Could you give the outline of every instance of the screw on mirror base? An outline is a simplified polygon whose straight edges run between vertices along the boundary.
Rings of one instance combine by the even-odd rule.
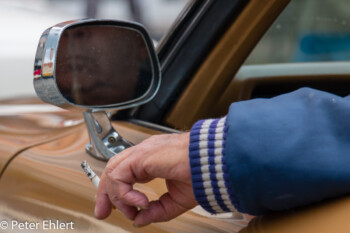
[[[86,146],[86,151],[91,155],[96,158],[103,160],[107,160],[129,147],[134,145],[123,138],[122,138],[112,126],[108,116],[107,116],[106,112],[103,111],[99,112],[83,112],[84,117],[87,127],[90,139],[90,142]]]

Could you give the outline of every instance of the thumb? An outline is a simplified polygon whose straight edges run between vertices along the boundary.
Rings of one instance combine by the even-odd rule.
[[[167,221],[176,217],[187,211],[188,209],[180,205],[173,200],[169,194],[170,193],[165,193],[165,194],[161,196],[159,200],[150,202],[149,208],[144,210],[139,211],[134,221],[134,226],[139,227],[145,226],[153,222],[162,222]]]

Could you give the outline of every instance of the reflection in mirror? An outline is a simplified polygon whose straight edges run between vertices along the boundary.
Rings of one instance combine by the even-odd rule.
[[[60,40],[58,48],[55,75],[57,85],[61,93],[66,99],[72,103],[85,106],[102,106],[123,103],[136,100],[146,94],[150,88],[153,76],[152,71],[152,66],[146,43],[141,33],[135,30],[117,26],[105,25],[89,25],[68,28],[63,33]]]

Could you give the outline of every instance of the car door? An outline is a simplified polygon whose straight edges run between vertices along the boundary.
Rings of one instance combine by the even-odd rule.
[[[0,180],[0,209],[1,217],[8,225],[2,228],[5,232],[20,230],[19,225],[27,223],[40,224],[36,232],[56,231],[55,225],[45,225],[50,221],[67,226],[74,227],[74,231],[89,232],[221,232],[233,231],[237,232],[243,227],[247,225],[247,220],[243,215],[230,213],[218,216],[212,216],[198,207],[179,217],[169,222],[153,224],[144,228],[137,229],[132,226],[132,222],[128,220],[118,211],[113,211],[110,217],[103,221],[96,220],[93,215],[94,197],[96,190],[81,170],[80,164],[83,159],[87,160],[100,176],[107,162],[93,158],[85,152],[85,146],[89,140],[88,134],[84,124],[78,124],[68,133],[60,135],[56,138],[26,149],[15,155],[7,166]],[[204,29],[208,26],[203,25],[202,21],[209,22],[213,26],[217,25],[220,30],[213,28],[210,37],[205,39],[211,43],[207,47],[197,46],[203,56],[208,53],[228,27],[233,23],[245,6],[245,1],[241,0],[232,2],[226,1],[219,3],[215,1],[195,1],[191,2],[172,31],[159,50],[164,77],[164,84],[166,84],[166,69],[181,71],[181,60],[171,61],[171,56],[183,53],[195,55],[192,59],[187,60],[186,65],[193,70],[205,59],[197,60],[197,54],[193,52],[195,42],[201,38],[198,33],[193,33],[199,28]],[[119,112],[114,118],[119,119],[113,123],[123,137],[136,144],[152,135],[163,133],[177,133],[180,132],[163,124],[156,124],[140,117],[136,117],[137,108],[130,111]],[[135,188],[145,192],[151,201],[166,191],[164,180],[157,179],[147,184],[136,185]],[[181,90],[187,82],[182,81],[179,85],[172,85]],[[39,113],[43,121],[50,116],[46,113]],[[167,103],[177,102],[175,93]],[[161,87],[161,91],[168,93],[167,85]],[[166,113],[161,109],[156,113],[162,115]],[[179,36],[184,38],[179,46]],[[190,72],[185,77],[191,79]],[[221,15],[219,10],[225,10]],[[195,34],[195,39],[190,40]]]
[[[347,12],[347,1],[340,1],[336,3],[332,1],[300,1],[294,0],[288,5],[283,13],[274,23],[238,71],[227,78],[230,82],[217,87],[216,91],[211,89],[212,78],[217,77],[208,69],[204,71],[201,77],[208,76],[205,80],[192,81],[180,98],[185,104],[175,104],[166,119],[167,123],[179,128],[183,127],[188,128],[199,118],[216,117],[225,115],[231,102],[246,100],[253,98],[267,98],[292,91],[305,86],[326,91],[342,96],[350,95],[350,79],[348,39],[348,26],[349,18]],[[248,226],[241,232],[346,232],[349,228],[349,224],[345,215],[349,207],[349,197],[341,197],[302,208],[284,212],[274,213],[253,219]],[[224,57],[218,52],[218,56],[214,56],[210,63],[222,68],[222,73],[236,70],[227,68],[220,58]],[[206,92],[205,97],[211,96],[211,100],[205,99],[202,106],[196,104],[197,94],[201,91]],[[240,59],[239,54],[233,53],[236,59]],[[198,112],[192,112],[193,107]],[[253,16],[259,19],[258,15]]]
[[[188,130],[195,121],[201,118],[216,117],[225,114],[230,102],[256,97],[245,80],[257,80],[251,71],[254,67],[243,67],[237,72],[253,48],[269,27],[290,1],[276,0],[223,1],[206,1],[192,1],[168,36],[161,42],[158,50],[163,76],[163,81],[159,93],[151,102],[137,109],[120,112],[114,117],[118,119],[113,124],[126,139],[136,144],[154,134],[179,132],[175,130]],[[318,218],[317,224],[329,224],[323,219],[330,211],[341,226],[347,227],[344,212],[349,201],[345,199],[302,210],[254,219],[247,229],[248,217],[230,214],[211,216],[199,209],[191,211],[169,222],[153,224],[145,228],[134,229],[129,221],[116,210],[106,221],[98,221],[93,216],[94,197],[96,190],[81,171],[80,162],[85,158],[100,175],[106,163],[89,156],[84,149],[89,139],[84,124],[79,124],[70,133],[35,147],[22,151],[9,163],[0,181],[0,209],[7,220],[16,218],[20,221],[40,222],[44,219],[58,220],[62,222],[74,221],[75,231],[90,232],[100,231],[107,232],[237,232],[244,228],[244,232],[258,232],[264,230],[279,232],[286,232],[290,229],[311,232],[312,219]],[[274,67],[263,69],[257,67],[255,73],[264,76],[260,80],[265,84],[269,78],[284,77],[275,82],[278,87],[269,89],[276,90],[283,84],[283,78],[290,77],[286,69],[275,68],[276,76],[272,75]],[[165,183],[161,180],[155,180],[148,184],[135,186],[153,199],[165,191]],[[295,72],[294,68],[288,67],[291,71]],[[313,68],[309,66],[309,73]]]
[[[67,120],[67,111],[48,104],[44,104],[36,98],[28,98],[26,99],[20,99],[4,100],[0,101],[0,116],[1,120],[0,125],[0,148],[1,153],[0,160],[0,177],[12,158],[16,155],[29,148],[57,138],[57,136],[63,133],[69,133],[69,129],[76,124],[72,122],[77,122],[82,120],[81,114],[73,113],[69,113],[69,119],[73,124],[64,126],[59,124]],[[44,112],[47,113],[47,117],[40,119],[40,112]]]

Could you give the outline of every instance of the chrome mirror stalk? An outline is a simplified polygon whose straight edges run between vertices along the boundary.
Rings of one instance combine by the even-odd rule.
[[[91,155],[102,160],[107,160],[133,144],[121,137],[113,127],[105,110],[120,110],[137,107],[151,100],[156,94],[160,86],[161,74],[159,61],[153,43],[146,29],[140,24],[126,21],[95,19],[83,19],[60,23],[44,31],[39,41],[35,58],[34,71],[34,87],[37,94],[43,101],[66,109],[75,110],[83,112],[89,135],[90,141],[86,146],[86,151]]]
[[[108,160],[115,155],[127,148],[134,145],[123,138],[122,138],[112,126],[108,116],[107,116],[106,112],[103,111],[99,112],[83,112],[84,117],[87,127],[90,139],[90,142],[86,146],[86,151],[91,155],[96,158],[103,160]]]

